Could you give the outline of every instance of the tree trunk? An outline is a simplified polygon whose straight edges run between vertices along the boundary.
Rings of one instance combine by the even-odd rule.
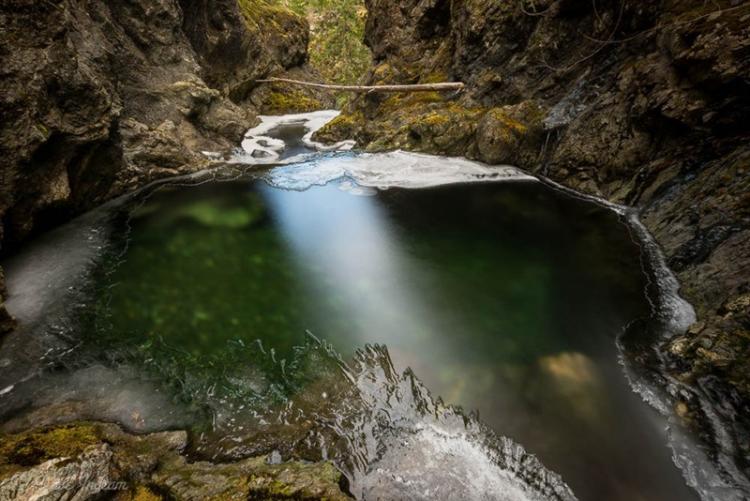
[[[286,83],[303,86],[334,90],[357,92],[413,92],[462,90],[465,85],[461,82],[448,82],[421,84],[372,85],[367,86],[349,85],[324,84],[281,78],[269,77],[271,78],[255,80],[256,82],[263,83]]]

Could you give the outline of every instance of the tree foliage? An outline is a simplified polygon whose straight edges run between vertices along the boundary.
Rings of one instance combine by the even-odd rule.
[[[275,0],[294,11],[307,17],[311,28],[311,36],[309,48],[309,62],[321,75],[326,82],[341,84],[356,84],[370,64],[370,52],[363,42],[366,11],[363,0]]]

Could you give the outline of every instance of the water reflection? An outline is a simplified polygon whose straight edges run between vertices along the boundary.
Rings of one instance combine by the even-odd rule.
[[[445,192],[459,192],[467,188],[440,189],[416,197],[427,201],[405,203],[399,190],[376,197],[353,197],[330,185],[299,193],[265,187],[261,189],[310,294],[320,333],[344,351],[368,342],[386,343],[399,370],[411,366],[430,389],[448,402],[479,410],[482,417],[496,429],[518,440],[562,472],[583,499],[681,499],[692,496],[673,467],[659,437],[663,435],[627,386],[617,366],[613,340],[628,318],[645,309],[639,281],[623,276],[637,267],[637,256],[627,240],[589,228],[573,234],[551,228],[573,210],[558,200],[538,196],[533,186],[512,189],[530,196],[538,203],[523,203],[502,188],[451,199]],[[326,317],[335,311],[352,319],[349,329],[342,333]],[[630,454],[645,454],[661,458],[643,468],[632,464]],[[603,215],[582,206],[584,219],[601,219]],[[548,230],[549,241],[529,237],[536,230]],[[563,210],[563,217],[550,217],[550,205]],[[456,216],[455,206],[474,206]],[[341,310],[331,309],[330,299],[340,302]],[[488,217],[487,212],[504,213],[505,217]],[[447,200],[437,201],[440,191]]]

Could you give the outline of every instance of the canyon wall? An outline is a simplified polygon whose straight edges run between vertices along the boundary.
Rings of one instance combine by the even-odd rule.
[[[37,231],[49,227],[120,194],[137,188],[155,179],[200,170],[210,163],[202,151],[225,151],[237,145],[245,130],[256,123],[257,107],[270,92],[256,89],[255,78],[288,71],[295,75],[306,70],[308,31],[307,22],[289,11],[258,0],[121,0],[109,2],[90,0],[7,0],[0,4],[0,219],[0,239],[5,253]],[[12,328],[12,319],[0,307],[0,331]],[[307,96],[318,108],[322,103]]]
[[[746,475],[750,466],[750,358],[750,204],[750,2],[734,0],[713,2],[665,0],[659,2],[546,0],[531,1],[449,0],[367,0],[368,14],[365,39],[375,58],[366,79],[369,84],[463,81],[467,86],[463,93],[370,94],[354,99],[344,113],[317,134],[320,140],[356,139],[360,147],[373,151],[398,148],[448,155],[462,155],[492,164],[512,163],[578,190],[641,209],[641,219],[656,238],[681,283],[681,294],[695,306],[699,320],[686,332],[663,342],[658,348],[662,373],[696,390],[686,394],[670,383],[676,412],[690,426],[705,431],[708,419],[704,401],[729,430],[730,440],[707,439],[712,453],[732,457]]]

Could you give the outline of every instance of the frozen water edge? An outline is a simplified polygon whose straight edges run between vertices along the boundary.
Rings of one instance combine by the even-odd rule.
[[[456,475],[451,479],[458,490],[455,494],[471,492],[473,498],[490,498],[480,494],[492,485],[490,492],[503,493],[503,487],[509,495],[498,499],[532,499],[521,485],[516,485],[515,471],[510,473],[486,455],[498,449],[494,444],[490,447],[480,446],[475,437],[465,435],[462,429],[446,431],[436,425],[424,425],[419,416],[417,426],[409,427],[394,437],[386,437],[388,444],[382,457],[373,456],[373,468],[359,487],[361,493],[376,493],[380,488],[388,487],[400,490],[407,486],[414,488],[414,494],[423,493],[425,498],[434,497],[427,479],[443,479],[445,471],[424,472],[424,461],[443,459],[457,469],[469,467],[464,475]],[[391,153],[315,155],[315,159],[293,165],[299,158],[286,159],[287,164],[272,169],[265,177],[269,183],[280,188],[299,190],[341,179],[348,179],[360,186],[383,189],[393,187],[416,188],[463,182],[482,182],[504,180],[533,181],[537,179],[513,167],[492,167],[460,158],[447,158],[396,151]],[[684,329],[694,318],[691,306],[679,297],[677,281],[661,260],[658,247],[644,229],[635,232],[642,242],[651,242],[646,247],[647,259],[659,261],[653,266],[667,273],[661,277],[659,287],[663,292],[660,313],[671,315],[674,322],[667,322],[676,330]],[[284,123],[304,124],[310,113],[272,118],[254,129],[255,139]],[[705,478],[704,465],[683,455],[675,451],[675,461],[683,460],[682,468],[693,468],[691,485],[704,484],[713,480]],[[73,269],[89,267],[99,253],[96,237],[90,254],[84,255],[66,270],[76,281],[80,280]],[[104,401],[96,412],[98,417],[120,420],[123,413],[115,402]],[[305,136],[309,140],[315,130],[335,116],[335,112],[311,126]],[[625,216],[631,213],[630,209],[591,198]],[[646,397],[651,388],[642,384],[637,390]],[[265,158],[253,158],[253,163],[277,163]],[[62,274],[63,270],[54,259],[49,265],[56,267],[55,273]],[[56,282],[54,278],[46,277],[37,287]],[[658,407],[660,397],[653,393],[650,402]],[[26,294],[26,298],[34,296],[34,286]],[[669,408],[663,403],[660,409],[667,415]],[[529,473],[538,473],[545,470],[535,467]],[[476,469],[481,467],[481,474],[475,479]],[[403,437],[410,437],[412,442],[403,442]],[[640,225],[635,217],[630,224]],[[561,496],[566,499],[568,493],[563,490]],[[70,385],[77,389],[86,385]],[[33,300],[29,306],[40,304]],[[11,282],[10,289],[18,290]],[[632,380],[634,388],[640,384]],[[97,380],[103,374],[95,373]],[[507,458],[504,449],[501,458]],[[147,390],[137,388],[139,393]]]
[[[348,179],[360,188],[386,189],[391,187],[412,188],[421,188],[455,183],[497,181],[536,181],[537,179],[512,166],[491,166],[459,157],[445,157],[401,151],[321,156],[317,154],[303,154],[280,160],[280,156],[286,145],[283,140],[267,136],[272,131],[282,125],[303,125],[307,131],[301,141],[310,149],[327,152],[339,152],[351,150],[355,143],[349,139],[329,146],[311,140],[314,133],[339,114],[335,109],[314,112],[277,116],[260,116],[261,123],[247,132],[242,143],[242,152],[231,160],[238,163],[265,164],[279,163],[284,164],[273,169],[265,178],[268,183],[278,188],[303,191],[313,186],[324,185],[334,180]]]
[[[335,180],[347,179],[362,187],[384,189],[396,187],[403,188],[422,188],[459,183],[498,181],[537,181],[537,179],[512,166],[490,166],[462,158],[441,157],[398,150],[385,153],[367,153],[331,156],[298,163],[279,166],[271,170],[264,178],[272,186],[284,189],[303,191],[313,186],[321,186]]]
[[[348,179],[358,186],[349,191],[362,192],[362,188],[420,188],[464,182],[507,181],[536,181],[537,179],[512,166],[491,166],[459,157],[445,157],[401,151],[322,156],[315,154],[303,154],[280,160],[280,156],[286,145],[282,140],[268,136],[271,131],[283,125],[303,125],[307,131],[301,141],[312,150],[328,152],[350,151],[356,143],[350,139],[331,145],[326,145],[312,140],[312,135],[341,112],[334,110],[324,110],[315,112],[275,116],[260,116],[261,124],[247,131],[242,144],[242,152],[233,157],[232,162],[258,164],[284,164],[273,169],[265,178],[268,183],[278,188],[302,191],[313,186],[324,185],[335,180]]]
[[[233,160],[242,163],[274,163],[278,161],[281,153],[286,146],[283,140],[271,137],[267,134],[278,126],[296,124],[303,125],[307,131],[301,140],[308,148],[319,151],[342,151],[351,150],[356,143],[351,140],[345,140],[328,146],[312,140],[313,134],[340,113],[338,110],[322,110],[313,112],[275,116],[269,115],[260,115],[261,123],[257,126],[247,131],[241,145],[243,153],[235,156]],[[293,158],[286,161],[294,161]]]
[[[697,393],[693,389],[663,373],[657,374],[666,380],[668,387],[645,375],[630,363],[624,353],[623,340],[618,338],[619,360],[631,388],[647,403],[659,412],[666,420],[668,444],[672,451],[673,462],[681,470],[687,484],[697,492],[702,500],[708,501],[719,499],[730,501],[740,501],[748,498],[750,487],[729,454],[721,454],[714,460],[696,442],[675,418],[670,395],[680,392]],[[609,209],[620,215],[641,248],[644,271],[649,278],[652,294],[646,291],[650,303],[658,337],[653,343],[658,354],[656,345],[686,331],[697,319],[693,306],[680,295],[679,281],[667,264],[666,259],[659,245],[639,218],[636,209],[614,203],[592,195],[582,194],[543,177],[541,181],[555,189],[565,192],[575,197],[587,200]],[[732,450],[725,428],[703,397],[695,394],[718,442],[723,450]]]

